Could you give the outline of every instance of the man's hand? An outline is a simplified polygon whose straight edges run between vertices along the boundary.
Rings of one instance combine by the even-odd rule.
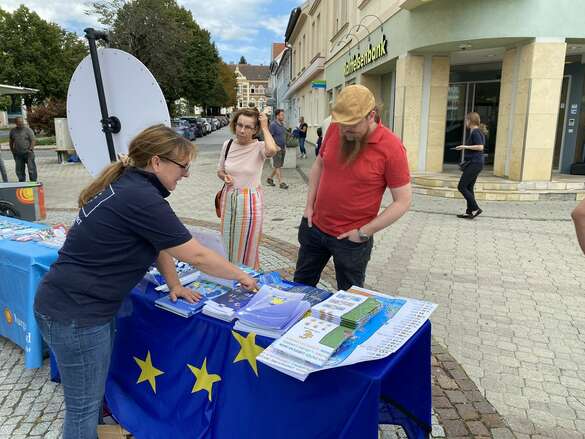
[[[243,272],[242,271],[242,275],[238,280],[238,282],[247,290],[256,292],[258,289],[258,285],[256,280]]]
[[[346,238],[353,242],[358,243],[362,243],[362,242],[359,236],[358,231],[357,229],[353,229],[349,231],[342,234],[337,237],[337,239],[341,240]]]
[[[312,207],[306,207],[304,211],[303,216],[307,218],[309,228],[310,227],[312,227],[312,223],[313,209]]]
[[[184,298],[187,302],[192,303],[198,302],[201,298],[201,294],[188,288],[181,286],[177,286],[170,289],[170,297],[173,302],[176,302],[178,298]]]

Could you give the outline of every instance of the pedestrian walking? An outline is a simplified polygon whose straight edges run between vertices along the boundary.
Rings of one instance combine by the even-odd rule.
[[[259,269],[259,246],[262,233],[264,205],[264,196],[261,185],[261,178],[264,161],[277,153],[278,149],[269,129],[267,116],[254,108],[244,108],[235,112],[230,123],[231,128],[236,138],[224,142],[219,159],[217,175],[224,184],[220,202],[221,228],[226,253],[230,262],[237,264],[244,264],[255,269]],[[265,141],[260,141],[255,138],[258,131],[262,131]]]
[[[130,142],[128,156],[104,169],[99,177],[82,191],[79,198],[80,211],[69,232],[57,260],[43,278],[35,297],[34,312],[43,338],[55,355],[62,382],[65,402],[64,439],[95,438],[111,355],[114,335],[114,319],[124,299],[155,261],[166,280],[173,300],[181,297],[192,303],[200,298],[199,294],[180,285],[173,258],[184,261],[209,274],[241,282],[248,289],[256,288],[256,281],[216,253],[196,241],[178,218],[166,200],[181,179],[189,175],[190,163],[195,153],[194,145],[168,127],[157,125],[144,130]]]
[[[319,153],[322,143],[323,139],[322,134],[322,128],[320,127],[318,127],[316,131],[318,137],[317,140],[315,150],[315,155],[316,157],[320,154]]]
[[[305,122],[303,117],[301,116],[299,120],[298,132],[299,138],[300,158],[307,158],[305,143],[307,135],[308,126]]]
[[[273,170],[267,180],[267,184],[271,186],[275,186],[274,179],[275,176],[281,189],[288,189],[288,185],[283,181],[282,172],[286,151],[286,141],[287,131],[284,125],[285,114],[283,109],[277,109],[275,112],[275,120],[272,121],[269,128],[271,134],[279,150],[272,158],[273,166]]]
[[[315,286],[319,281],[323,268],[333,256],[338,289],[346,289],[354,285],[363,287],[367,265],[373,248],[373,235],[397,221],[410,207],[412,197],[409,170],[405,148],[394,134],[380,123],[375,123],[375,100],[373,94],[363,85],[352,85],[346,87],[340,92],[332,109],[332,122],[325,136],[317,158],[311,168],[306,206],[298,232],[300,246],[294,278],[295,282]],[[390,188],[393,202],[379,214],[381,203],[386,188]]]
[[[467,204],[466,212],[457,216],[458,218],[473,219],[483,212],[477,203],[474,192],[474,187],[478,176],[483,169],[484,161],[484,156],[485,136],[484,131],[485,127],[482,127],[479,114],[475,112],[471,112],[466,115],[465,122],[466,127],[469,131],[464,145],[460,145],[454,148],[456,150],[464,151],[464,159],[460,166],[462,170],[462,174],[458,185],[458,189],[465,199]]]
[[[6,168],[2,157],[1,148],[0,150],[0,172],[3,183],[8,181],[8,178]]]
[[[20,183],[26,181],[25,166],[28,171],[29,180],[33,182],[37,180],[37,170],[35,161],[34,148],[36,144],[36,139],[33,130],[24,125],[24,121],[22,117],[17,117],[15,121],[16,127],[10,130],[9,135],[9,145],[15,161],[15,172]]]

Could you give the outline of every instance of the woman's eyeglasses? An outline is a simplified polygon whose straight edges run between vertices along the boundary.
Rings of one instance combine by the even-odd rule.
[[[237,122],[236,127],[240,129],[244,129],[246,131],[252,131],[256,129],[256,127],[254,127],[247,125],[242,124]]]
[[[174,160],[167,157],[162,156],[158,156],[162,159],[166,160],[175,164],[181,168],[185,173],[188,173],[190,169],[191,163],[189,163],[186,165],[179,163]]]

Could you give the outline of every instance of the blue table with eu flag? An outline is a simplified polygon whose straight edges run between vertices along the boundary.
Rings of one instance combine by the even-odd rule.
[[[313,373],[303,383],[256,361],[256,356],[270,343],[271,339],[233,331],[232,325],[200,314],[188,319],[157,309],[153,302],[159,297],[150,285],[145,289],[135,288],[123,307],[117,321],[117,331],[106,392],[106,401],[117,421],[139,439],[182,438],[245,438],[261,439],[286,438],[303,439],[378,438],[378,423],[398,424],[403,427],[411,439],[427,438],[431,428],[431,327],[429,321],[396,353],[384,359]]]

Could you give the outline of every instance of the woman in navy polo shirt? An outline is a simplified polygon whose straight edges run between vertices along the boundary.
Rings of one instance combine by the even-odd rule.
[[[66,408],[63,438],[68,439],[95,438],[101,403],[104,394],[112,347],[114,318],[124,298],[141,279],[150,265],[156,260],[159,269],[168,281],[172,298],[182,297],[191,302],[198,300],[199,295],[181,286],[176,275],[173,257],[189,263],[212,275],[239,281],[248,289],[256,288],[255,281],[238,268],[194,240],[165,199],[181,179],[188,176],[190,163],[195,154],[195,146],[166,126],[156,125],[141,132],[129,145],[129,154],[122,161],[109,165],[98,178],[82,191],[79,200],[80,211],[55,262],[37,290],[35,304],[35,315],[43,337],[55,355],[63,384]]]
[[[478,176],[483,169],[484,161],[484,154],[485,136],[482,127],[479,114],[475,112],[469,112],[465,119],[466,128],[470,129],[464,145],[457,146],[453,149],[460,150],[464,150],[464,161],[461,165],[463,172],[458,185],[458,190],[466,200],[467,204],[466,213],[457,215],[459,218],[472,219],[483,213],[476,201],[474,193],[474,186]]]

